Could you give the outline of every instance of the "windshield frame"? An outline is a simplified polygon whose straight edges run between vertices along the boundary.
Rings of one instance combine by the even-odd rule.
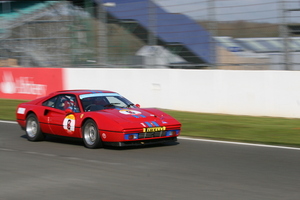
[[[79,98],[81,102],[83,109],[85,112],[96,111],[118,108],[137,108],[134,104],[124,97],[117,93],[93,93],[91,94],[83,94],[79,95]],[[115,97],[115,98],[119,103],[111,101],[112,99],[109,97]],[[100,104],[99,99],[103,100]],[[122,104],[123,105],[118,105],[118,104]]]

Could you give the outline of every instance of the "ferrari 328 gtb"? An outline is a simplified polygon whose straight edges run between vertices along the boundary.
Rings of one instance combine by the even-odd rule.
[[[66,90],[52,93],[47,96],[28,102],[20,104],[17,108],[16,114],[17,122],[25,132],[29,141],[36,141],[43,140],[46,134],[50,134],[69,137],[82,138],[87,148],[98,148],[104,145],[121,146],[127,146],[160,143],[172,141],[177,141],[177,137],[180,133],[181,125],[178,121],[169,115],[155,108],[140,108],[140,106],[134,104],[119,94],[111,91],[95,90]]]

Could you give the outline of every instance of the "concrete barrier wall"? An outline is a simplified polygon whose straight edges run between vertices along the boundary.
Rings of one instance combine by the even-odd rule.
[[[192,70],[170,69],[95,69],[91,68],[77,69],[71,68],[65,70],[65,89],[103,89],[115,91],[125,96],[134,103],[138,103],[143,107],[154,107],[186,111],[212,113],[234,114],[241,115],[266,116],[300,118],[300,71],[255,71],[221,70]]]

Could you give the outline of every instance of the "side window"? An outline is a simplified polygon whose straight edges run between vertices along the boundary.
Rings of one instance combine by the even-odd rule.
[[[69,109],[73,111],[74,112],[80,112],[79,109],[77,101],[75,96],[74,95],[64,94],[65,95],[60,95],[59,94],[58,99],[56,103],[55,108],[62,110],[66,110]]]
[[[63,95],[59,95],[61,96],[58,96],[58,98],[56,102],[55,108],[62,110],[64,110],[64,100]]]
[[[41,105],[49,107],[53,107],[54,108],[55,107],[55,103],[57,99],[57,95],[56,97],[54,97],[42,103],[44,104]]]

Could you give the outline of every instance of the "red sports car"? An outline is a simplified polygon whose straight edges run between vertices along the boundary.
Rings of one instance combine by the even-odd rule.
[[[181,125],[177,120],[165,113],[157,109],[151,108],[140,108],[140,106],[134,104],[119,94],[111,91],[97,90],[66,90],[52,93],[47,96],[25,103],[21,103],[17,108],[16,114],[17,122],[25,132],[29,141],[36,141],[43,140],[46,134],[50,134],[69,137],[82,138],[87,148],[98,148],[104,145],[121,146],[143,145],[145,144],[162,143],[170,141],[177,141],[177,137],[180,133]]]

